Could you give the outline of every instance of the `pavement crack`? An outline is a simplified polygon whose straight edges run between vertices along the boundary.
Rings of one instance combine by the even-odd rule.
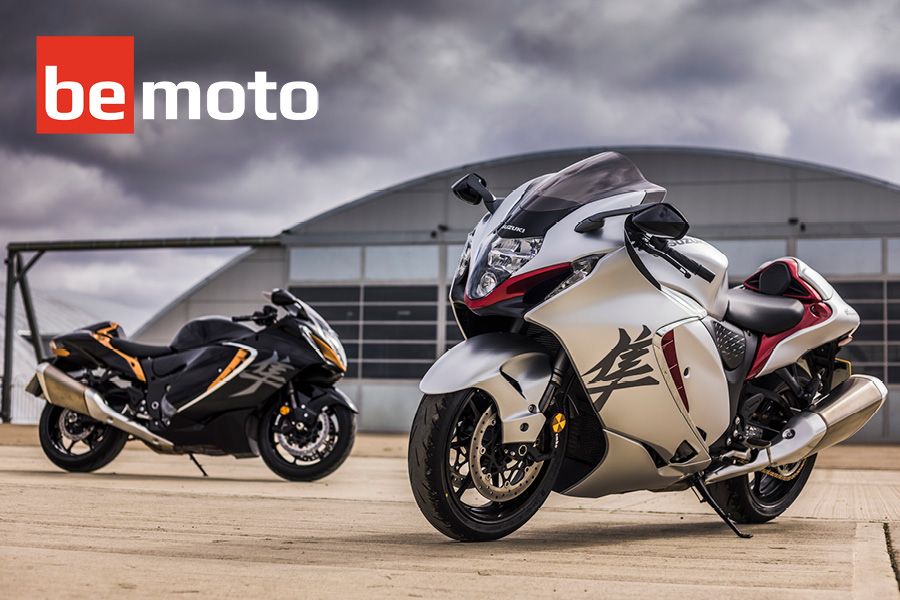
[[[898,589],[900,589],[900,566],[898,566],[897,556],[894,549],[890,527],[888,522],[882,522],[885,538],[887,548],[893,573],[898,585]]]

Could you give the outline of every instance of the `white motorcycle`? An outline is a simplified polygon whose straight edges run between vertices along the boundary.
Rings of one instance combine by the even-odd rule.
[[[796,258],[785,257],[764,264],[739,287],[728,289],[727,258],[708,243],[685,235],[689,225],[674,207],[662,202],[666,190],[650,183],[626,157],[608,151],[524,184],[502,199],[494,198],[479,175],[470,174],[453,185],[455,196],[474,205],[483,202],[488,212],[469,236],[449,296],[465,341],[441,356],[420,382],[423,398],[411,428],[409,474],[416,501],[430,523],[450,538],[471,541],[499,539],[526,523],[553,490],[568,496],[595,497],[638,490],[671,491],[693,488],[741,538],[737,523],[763,523],[783,513],[799,495],[813,469],[816,453],[853,435],[878,411],[888,394],[881,380],[851,373],[849,363],[836,357],[860,323],[858,315],[821,275]]]

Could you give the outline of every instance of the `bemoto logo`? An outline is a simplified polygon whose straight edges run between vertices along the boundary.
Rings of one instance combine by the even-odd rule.
[[[38,36],[36,42],[36,132],[40,134],[79,134],[134,133],[134,36]],[[268,109],[269,91],[278,90],[278,84],[268,80],[266,71],[255,71],[253,80],[246,83],[247,90],[253,92],[254,112],[256,117],[263,120],[276,120],[279,115],[285,119],[300,121],[313,118],[318,110],[318,90],[311,82],[292,81],[283,85],[278,93],[278,112]],[[186,104],[188,120],[201,119],[202,93],[199,84],[192,81],[159,81],[142,83],[142,120],[153,120],[161,113],[167,121],[183,116],[182,103]],[[208,117],[217,120],[235,120],[244,116],[247,102],[244,85],[230,81],[218,81],[208,86],[205,95],[205,106]],[[295,110],[295,104],[302,104],[302,110]]]
[[[133,37],[124,36],[64,37],[41,36],[37,38],[36,48],[37,78],[36,103],[36,133],[134,133],[134,57]]]

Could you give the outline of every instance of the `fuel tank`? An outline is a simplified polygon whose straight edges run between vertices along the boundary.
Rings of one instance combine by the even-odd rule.
[[[709,315],[718,320],[723,319],[727,308],[727,300],[728,278],[727,274],[728,258],[712,245],[697,238],[686,236],[684,238],[670,242],[670,247],[687,256],[710,270],[715,276],[712,282],[708,282],[698,276],[687,277],[661,258],[642,253],[641,256],[648,269],[661,285],[685,294],[701,305]]]

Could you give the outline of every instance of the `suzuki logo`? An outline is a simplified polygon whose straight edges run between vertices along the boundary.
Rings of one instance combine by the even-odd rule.
[[[243,380],[251,381],[252,383],[244,389],[239,392],[233,394],[234,397],[244,396],[252,394],[258,391],[262,385],[267,385],[276,388],[280,388],[287,383],[287,375],[291,370],[290,366],[277,362],[267,362],[255,366],[241,373],[238,377]]]
[[[611,350],[592,368],[582,376],[591,378],[586,383],[588,393],[593,396],[593,404],[598,413],[613,392],[620,389],[652,385],[656,385],[660,382],[649,374],[654,370],[645,356],[650,352],[652,337],[649,328],[645,325],[639,335],[633,340],[625,329],[619,328],[619,340]]]
[[[40,134],[79,134],[134,133],[134,36],[38,36],[36,42],[36,132]],[[286,82],[278,92],[278,112],[269,109],[269,91],[278,90],[278,83],[267,80],[267,71],[255,71],[253,80],[246,83],[246,89],[252,93],[255,116],[262,120],[276,120],[279,115],[285,119],[299,121],[311,119],[318,113],[318,90],[312,83],[301,81]],[[188,120],[200,120],[203,106],[200,84],[192,81],[142,82],[142,119],[151,121],[162,111],[166,120],[177,120],[182,112],[179,102],[186,99]],[[205,110],[208,117],[217,120],[235,120],[244,116],[247,102],[244,85],[233,81],[221,81],[210,84],[205,92]],[[304,101],[302,110],[294,110],[295,94],[301,92]],[[157,100],[161,101],[164,110],[157,111]]]
[[[525,234],[525,228],[513,225],[506,224],[500,227],[502,228],[500,229],[507,230]]]

